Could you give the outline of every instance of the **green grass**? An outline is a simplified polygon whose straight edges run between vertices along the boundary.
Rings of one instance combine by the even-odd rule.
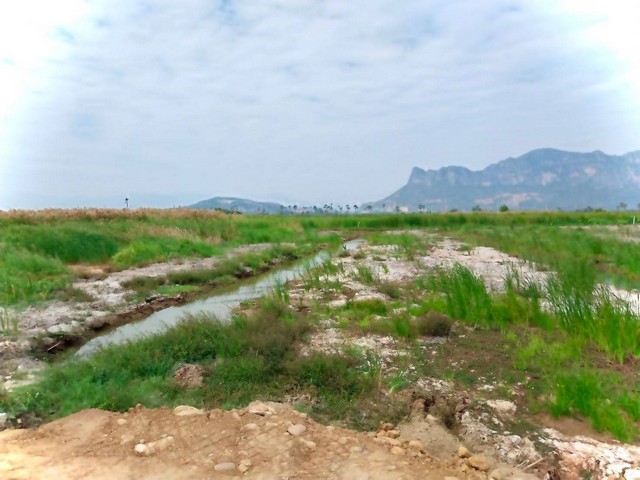
[[[381,396],[376,388],[375,378],[369,374],[358,357],[317,354],[301,358],[296,351],[297,345],[310,330],[310,324],[274,296],[262,300],[257,311],[250,317],[238,314],[230,324],[223,325],[205,316],[194,317],[164,334],[125,345],[109,347],[97,353],[88,360],[74,360],[45,369],[41,382],[0,397],[0,409],[9,413],[12,417],[48,420],[66,415],[84,408],[102,408],[121,412],[138,403],[151,407],[187,403],[202,407],[240,407],[257,398],[282,401],[284,394],[297,395],[308,393],[315,401],[308,406],[310,413],[318,418],[340,420],[360,428],[375,428],[380,417],[364,415],[360,405],[371,402],[396,408],[394,402]],[[183,390],[172,383],[171,375],[179,363],[200,363],[207,373],[204,386],[193,390]]]
[[[523,284],[517,276],[511,276],[503,293],[489,295],[481,280],[464,267],[457,265],[450,269],[436,271],[426,282],[430,289],[421,306],[412,310],[414,314],[432,310],[444,312],[452,317],[480,328],[519,331],[521,336],[524,328],[525,336],[513,366],[544,380],[537,385],[538,398],[548,398],[540,403],[554,415],[581,415],[588,419],[596,430],[611,432],[616,438],[626,441],[634,440],[638,433],[639,382],[632,378],[624,383],[616,371],[600,366],[614,361],[621,365],[626,362],[635,363],[640,356],[640,319],[625,305],[619,304],[604,291],[591,292],[595,279],[584,278],[573,284],[574,276],[562,274],[552,277],[545,289]],[[528,333],[531,328],[540,330],[542,336]],[[547,310],[540,309],[543,301],[547,304]]]
[[[56,297],[70,283],[71,277],[64,267],[70,264],[103,264],[112,269],[122,269],[177,258],[218,255],[235,246],[254,243],[338,243],[341,239],[335,233],[326,235],[322,232],[339,230],[350,235],[373,233],[372,241],[390,241],[409,257],[424,250],[426,243],[413,235],[385,235],[396,239],[386,239],[384,234],[374,233],[380,229],[429,228],[481,231],[485,228],[507,230],[513,227],[530,229],[580,225],[620,225],[630,223],[628,214],[617,212],[567,213],[511,213],[498,215],[490,213],[415,214],[403,215],[271,216],[227,215],[185,210],[151,210],[129,211],[91,210],[40,212],[0,212],[0,303],[5,305],[26,304]],[[631,246],[614,242],[611,252],[617,257],[612,267],[603,267],[603,272],[616,278],[628,277],[640,285],[640,260]],[[31,259],[29,268],[18,270],[12,267],[16,257]],[[613,241],[604,239],[594,242],[591,248],[598,250],[600,241],[606,247]],[[508,240],[502,232],[495,240]]]
[[[308,250],[287,251],[283,246],[222,261],[216,268],[206,271],[177,273],[162,279],[139,280],[134,285],[140,292],[179,293],[208,284],[221,285],[235,281],[247,268],[252,274],[316,250],[319,243],[339,244],[341,237],[366,236],[371,243],[398,245],[398,256],[411,259],[426,252],[429,243],[419,235],[379,233],[383,230],[431,228],[463,240],[469,245],[492,246],[558,273],[547,285],[535,285],[513,272],[507,277],[505,292],[491,294],[473,273],[459,266],[424,276],[410,286],[381,285],[368,267],[355,271],[359,280],[390,296],[393,301],[348,302],[344,308],[330,310],[316,304],[310,318],[336,314],[342,326],[362,331],[393,335],[409,347],[422,334],[445,331],[451,322],[432,320],[440,314],[474,328],[490,339],[503,338],[517,346],[510,364],[495,366],[504,379],[530,377],[531,404],[557,415],[582,415],[597,429],[612,432],[619,440],[637,440],[640,411],[640,385],[632,373],[640,355],[640,322],[635,315],[609,295],[594,288],[597,282],[609,280],[619,285],[640,286],[640,248],[597,230],[561,226],[625,225],[630,220],[626,213],[507,213],[323,216],[208,216],[143,212],[123,214],[52,216],[0,215],[0,305],[24,305],[48,299],[77,295],[68,288],[72,277],[69,264],[99,264],[114,269],[171,259],[223,255],[233,247],[249,243],[294,243]],[[283,396],[309,392],[316,401],[302,407],[320,419],[339,419],[361,428],[375,428],[376,419],[403,411],[389,398],[379,396],[381,368],[361,351],[340,357],[320,355],[299,358],[294,347],[313,327],[285,306],[289,296],[282,285],[277,296],[259,303],[255,317],[237,316],[230,325],[220,325],[208,318],[196,318],[162,336],[103,351],[85,362],[77,361],[47,369],[40,383],[0,397],[0,411],[51,419],[88,406],[123,410],[139,402],[149,406],[189,403],[198,406],[237,407],[257,398],[280,400]],[[305,273],[303,286],[332,295],[349,290],[340,283],[344,273],[343,264],[327,262]],[[170,381],[177,363],[196,362],[205,366],[206,385],[193,391],[181,390]],[[470,349],[476,356],[465,367],[479,370],[505,354],[500,343]],[[463,385],[472,385],[476,376],[451,368],[447,375]],[[395,392],[405,387],[408,378],[400,374],[384,381]],[[416,355],[413,360],[421,374],[432,375],[432,364]],[[397,307],[409,307],[407,312],[393,313]]]

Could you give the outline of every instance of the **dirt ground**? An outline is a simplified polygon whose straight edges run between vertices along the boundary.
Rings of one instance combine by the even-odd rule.
[[[139,406],[124,414],[95,410],[85,410],[37,429],[4,431],[0,433],[0,477],[7,480],[52,478],[73,480],[88,479],[153,479],[190,480],[224,478],[271,479],[342,479],[346,480],[427,479],[534,479],[539,477],[498,463],[490,457],[474,456],[462,450],[458,456],[459,444],[454,443],[437,458],[426,453],[424,442],[402,436],[391,424],[383,425],[377,433],[363,433],[317,424],[292,408],[281,404],[255,402],[239,412],[215,410],[208,412],[185,406],[168,409],[149,410]]]

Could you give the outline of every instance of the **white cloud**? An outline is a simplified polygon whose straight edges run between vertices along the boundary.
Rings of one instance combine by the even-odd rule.
[[[637,147],[640,119],[634,58],[610,28],[621,29],[622,16],[595,9],[580,10],[581,2],[481,1],[470,0],[417,2],[276,0],[151,2],[116,0],[79,3],[68,0],[61,12],[42,23],[42,16],[21,14],[20,22],[30,26],[22,40],[33,38],[34,49],[4,49],[0,55],[0,67],[12,73],[12,88],[23,88],[22,94],[9,96],[13,104],[5,110],[4,134],[0,136],[0,158],[5,192],[32,191],[85,198],[173,192],[179,198],[232,194],[264,198],[279,195],[316,201],[360,201],[378,198],[401,186],[414,165],[431,168],[457,162],[475,168],[543,145],[578,150],[601,149],[615,154]],[[28,56],[28,70],[1,60]]]

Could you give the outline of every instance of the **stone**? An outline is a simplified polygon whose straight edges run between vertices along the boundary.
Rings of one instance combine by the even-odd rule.
[[[85,321],[85,325],[92,329],[97,330],[98,330],[102,328],[106,325],[107,321],[107,319],[103,316],[92,316]]]
[[[509,415],[515,413],[517,408],[513,402],[505,400],[489,400],[485,403],[499,414],[505,415]]]
[[[425,451],[425,449],[424,445],[421,441],[417,440],[410,440],[408,444],[410,448],[423,452]]]
[[[257,424],[255,423],[248,423],[241,428],[244,430],[250,431],[252,430],[256,430],[259,428]]]
[[[350,449],[350,451],[353,453],[362,453],[364,450],[362,446],[355,446]]]
[[[123,418],[119,418],[121,419],[118,419],[116,423],[121,426],[125,425],[127,422],[127,420]]]
[[[400,437],[400,432],[397,430],[389,430],[386,432],[386,436],[390,438],[396,438]]]
[[[47,328],[47,332],[51,334],[69,334],[74,331],[78,324],[77,322],[72,322],[70,323],[63,323],[52,325],[51,327]]]
[[[387,437],[376,437],[373,441],[379,444],[391,446],[399,446],[403,443],[400,440]]]
[[[388,423],[382,423],[379,428],[380,431],[385,431],[392,430],[394,429],[394,425],[390,423],[386,422]]]
[[[627,469],[624,474],[624,476],[625,480],[640,480],[640,469]]]
[[[8,419],[8,414],[6,413],[0,413],[0,428],[4,428]]]
[[[247,411],[252,414],[263,416],[273,415],[275,413],[274,409],[263,403],[258,401],[250,403],[247,407]]]
[[[203,385],[203,380],[204,372],[203,368],[199,365],[185,363],[179,366],[174,374],[173,379],[176,384],[177,385],[184,388],[197,388]]]
[[[300,439],[300,443],[306,448],[311,451],[315,451],[317,446],[316,447],[316,443],[312,441],[303,439]]]
[[[202,410],[191,406],[185,405],[181,405],[174,408],[173,413],[174,416],[180,416],[178,417],[186,416],[203,415],[206,413]]]
[[[307,429],[305,425],[301,424],[296,424],[291,426],[287,429],[288,433],[294,436],[298,436],[303,434]]]
[[[174,442],[174,437],[168,436],[159,440],[145,444],[146,443],[141,442],[135,445],[134,450],[135,453],[140,456],[150,456],[165,450],[169,448]]]
[[[475,469],[486,472],[490,469],[491,465],[489,461],[486,457],[478,455],[473,455],[467,459],[468,464]]]
[[[219,463],[214,466],[214,470],[218,472],[232,472],[236,470],[236,466],[235,463],[231,462],[222,462],[224,463]]]
[[[472,456],[472,454],[466,447],[461,445],[459,448],[457,453],[459,458],[468,458]]]
[[[404,455],[405,455],[406,451],[402,448],[398,446],[395,446],[391,448],[391,453],[394,455],[399,455],[397,456]]]

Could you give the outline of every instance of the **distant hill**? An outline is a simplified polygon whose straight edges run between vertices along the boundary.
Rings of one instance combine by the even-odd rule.
[[[511,209],[529,210],[558,209],[572,210],[590,208],[616,209],[623,203],[635,209],[640,201],[640,150],[619,156],[606,154],[600,151],[588,153],[578,153],[546,148],[532,151],[516,158],[508,158],[477,172],[458,166],[444,167],[438,170],[425,170],[415,167],[406,185],[384,199],[368,204],[375,210],[392,210],[399,208],[404,211],[417,211],[422,204],[427,211],[470,210],[477,205],[484,210],[494,210],[500,205],[505,204]]]
[[[280,204],[269,202],[259,202],[246,199],[227,197],[216,197],[201,201],[189,206],[189,208],[210,210],[219,209],[227,211],[237,211],[243,213],[248,213],[252,214],[259,213],[280,213],[282,207]]]

